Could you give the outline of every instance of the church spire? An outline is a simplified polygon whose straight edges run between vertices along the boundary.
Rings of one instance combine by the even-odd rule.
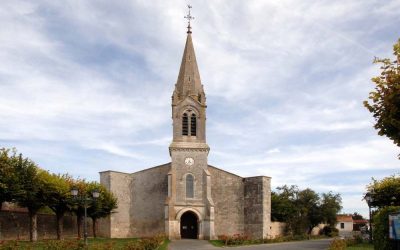
[[[193,45],[192,38],[191,24],[190,21],[195,18],[191,16],[190,10],[192,7],[188,5],[189,10],[188,15],[184,17],[188,20],[188,26],[187,37],[178,77],[173,97],[175,103],[176,102],[182,100],[186,97],[190,96],[201,103],[205,104],[205,97],[202,84],[201,83],[197,62]]]

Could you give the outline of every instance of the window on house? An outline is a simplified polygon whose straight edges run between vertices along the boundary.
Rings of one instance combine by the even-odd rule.
[[[188,115],[185,113],[184,112],[182,119],[182,135],[187,136],[188,134]]]
[[[340,223],[340,228],[343,229],[344,229],[344,223]]]
[[[196,136],[196,124],[197,126],[196,121],[196,116],[197,115],[193,114],[191,116],[191,136]]]
[[[189,198],[193,198],[194,196],[194,182],[193,178],[194,179],[192,175],[190,174],[189,173],[186,177],[186,197]]]

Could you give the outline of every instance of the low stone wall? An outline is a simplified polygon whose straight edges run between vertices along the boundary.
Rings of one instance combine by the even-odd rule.
[[[325,226],[327,226],[327,224],[320,224],[316,226],[312,229],[311,234],[311,235],[316,236],[314,235],[319,235],[322,231]]]
[[[275,238],[281,236],[283,236],[285,233],[286,223],[282,222],[271,222],[270,233],[270,238]]]
[[[274,238],[285,235],[285,233],[286,223],[282,222],[271,222],[271,228],[270,233],[271,231],[270,237],[273,238]],[[315,236],[320,234],[320,233],[322,230],[326,225],[327,224],[319,224],[319,225],[313,228],[311,232],[311,235]]]
[[[19,211],[0,211],[0,240],[6,240],[29,239],[29,217],[27,212]],[[38,235],[38,239],[56,239],[56,219],[55,215],[47,214],[39,214],[37,223]],[[77,225],[75,216],[65,215],[63,223],[64,230],[63,234],[64,238],[77,238]],[[92,225],[91,220],[92,219],[88,218],[88,230],[89,236],[92,235]]]

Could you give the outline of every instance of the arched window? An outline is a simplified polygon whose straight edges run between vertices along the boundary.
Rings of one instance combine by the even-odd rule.
[[[184,112],[182,119],[182,135],[187,136],[188,134],[188,115],[185,113]]]
[[[191,129],[190,127],[191,132],[191,136],[196,136],[196,116],[197,115],[193,114],[191,116]]]
[[[189,173],[186,177],[186,197],[189,198],[193,198],[194,196],[194,179],[192,175],[190,174]]]

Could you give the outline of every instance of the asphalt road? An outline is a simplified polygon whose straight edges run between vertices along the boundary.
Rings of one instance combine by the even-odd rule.
[[[282,243],[266,244],[245,246],[224,248],[231,250],[292,250],[327,250],[331,239],[323,239],[321,240],[314,240],[306,241],[290,242]],[[212,250],[222,249],[212,246],[208,241],[200,240],[188,240],[184,239],[186,240],[182,240],[172,241],[169,245],[169,250]]]

